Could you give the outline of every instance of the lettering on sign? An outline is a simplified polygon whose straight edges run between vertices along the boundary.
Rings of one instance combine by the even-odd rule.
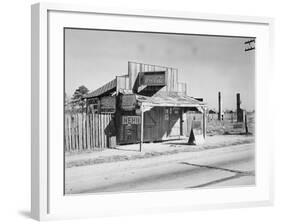
[[[150,72],[144,73],[142,77],[141,78],[140,84],[142,85],[153,86],[164,86],[166,84],[165,75],[165,71],[161,72]]]
[[[125,110],[133,110],[135,108],[136,102],[136,96],[132,94],[128,95],[123,95],[121,99],[121,108]]]
[[[116,106],[116,97],[114,96],[105,96],[107,97],[102,97],[100,103],[100,107],[102,112],[115,112]]]
[[[140,116],[122,116],[122,124],[127,124],[125,125],[134,124],[139,124],[141,123],[141,119]]]

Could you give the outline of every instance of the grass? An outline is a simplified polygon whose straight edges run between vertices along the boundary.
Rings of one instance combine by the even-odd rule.
[[[230,119],[227,119],[220,121],[216,119],[210,120],[207,123],[207,135],[211,136],[218,135],[244,135],[246,134],[245,125],[244,123],[237,123],[236,121],[229,118]],[[254,133],[254,121],[255,123],[254,113],[248,113],[247,115],[248,135],[253,135]]]

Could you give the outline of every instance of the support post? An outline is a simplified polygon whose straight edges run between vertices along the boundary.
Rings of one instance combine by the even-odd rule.
[[[206,138],[206,130],[207,124],[206,126],[207,121],[206,119],[207,117],[206,110],[207,112],[207,110],[204,106],[203,111],[203,137]]]
[[[144,128],[144,107],[145,106],[141,105],[141,129],[140,144],[140,153],[142,150],[143,138],[144,134],[143,136]]]

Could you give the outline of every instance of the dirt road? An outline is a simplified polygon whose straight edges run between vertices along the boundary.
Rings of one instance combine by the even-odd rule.
[[[112,163],[97,164],[89,166],[67,168],[65,174],[66,194],[85,193],[132,191],[146,191],[166,189],[178,189],[204,187],[233,186],[242,185],[253,185],[255,182],[255,175],[254,171],[255,167],[254,158],[254,144],[244,144],[242,145],[232,146],[197,152],[185,152],[172,155],[167,155],[160,157],[144,159],[140,160],[124,161]]]

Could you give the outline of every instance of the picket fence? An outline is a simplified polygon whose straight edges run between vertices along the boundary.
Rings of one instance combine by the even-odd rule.
[[[102,114],[79,112],[74,113],[65,113],[65,125],[64,123],[65,128],[64,135],[65,151],[74,151],[87,150],[91,149],[91,150],[110,147],[112,139],[105,131],[109,126],[111,122],[114,122],[114,115],[109,113],[107,114]]]

